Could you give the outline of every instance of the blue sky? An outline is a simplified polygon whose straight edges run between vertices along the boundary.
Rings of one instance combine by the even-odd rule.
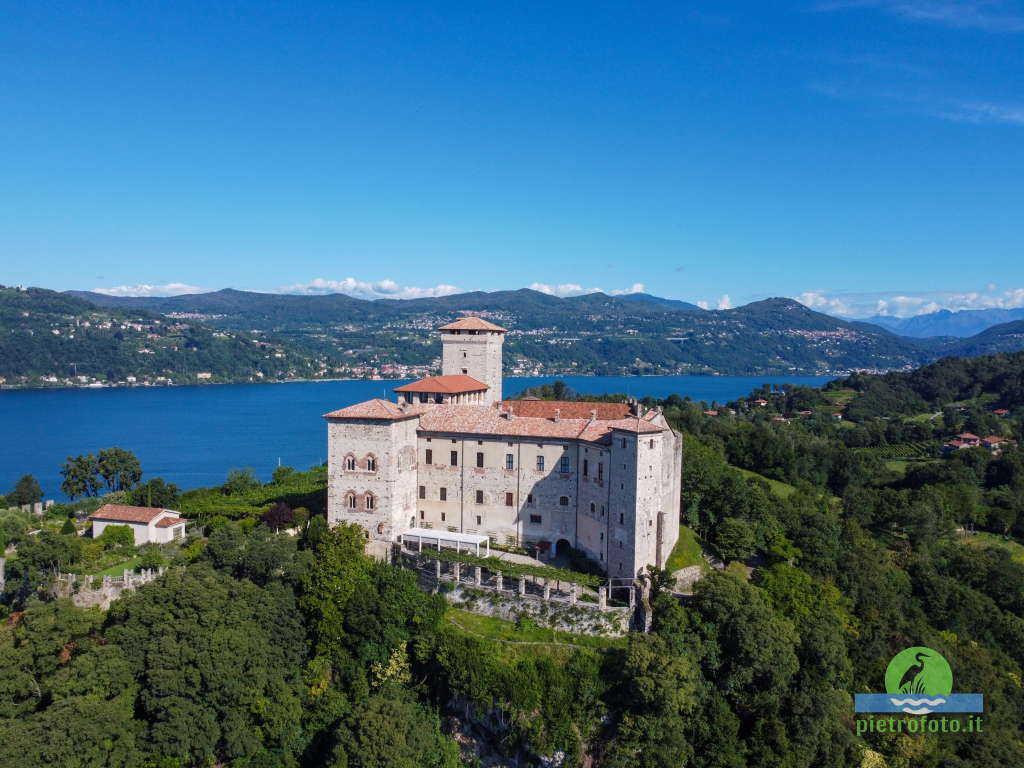
[[[815,308],[850,314],[912,314],[929,309],[1024,305],[1024,4],[989,0],[812,0],[790,3],[394,3],[126,2],[66,4],[0,2],[0,179],[0,282],[132,293],[169,293],[222,288],[408,296],[532,286],[559,293],[636,290],[723,307],[775,295],[798,297]]]

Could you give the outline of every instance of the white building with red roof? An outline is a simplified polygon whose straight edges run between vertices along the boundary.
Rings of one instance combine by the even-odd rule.
[[[107,526],[114,525],[127,526],[132,529],[136,546],[147,543],[167,543],[176,539],[183,539],[188,521],[175,511],[166,509],[123,505],[105,504],[87,518],[92,524],[92,538],[98,538]]]
[[[681,471],[681,440],[658,410],[646,410],[637,403],[599,403],[528,400],[503,401],[501,394],[503,328],[478,317],[466,317],[442,327],[442,374],[396,388],[397,403],[377,398],[328,413],[328,516],[332,525],[344,520],[362,525],[371,540],[382,546],[397,541],[403,533],[417,528],[486,537],[498,544],[535,545],[542,551],[560,552],[579,548],[612,576],[637,576],[649,566],[663,567],[678,537]]]

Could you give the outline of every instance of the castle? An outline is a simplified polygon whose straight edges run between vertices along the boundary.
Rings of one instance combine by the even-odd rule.
[[[534,545],[543,553],[562,553],[577,547],[614,577],[634,577],[650,566],[664,567],[678,537],[681,473],[681,436],[670,428],[660,410],[646,410],[638,403],[597,403],[502,399],[502,350],[506,329],[478,317],[466,316],[440,328],[443,351],[442,374],[396,387],[397,402],[373,399],[328,413],[328,520],[333,525],[343,520],[361,525],[377,548],[427,529],[453,541],[472,539],[519,546]]]

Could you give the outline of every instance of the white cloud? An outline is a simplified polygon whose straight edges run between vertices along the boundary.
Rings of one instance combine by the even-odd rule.
[[[635,283],[628,288],[605,291],[601,287],[584,288],[581,284],[569,283],[556,285],[538,282],[530,283],[528,288],[539,292],[558,297],[577,296],[600,292],[615,296],[646,292],[643,283]]]
[[[163,297],[187,294],[201,293],[203,289],[199,287],[176,282],[159,285],[145,284],[123,285],[107,288],[94,288],[94,292],[111,296],[124,297]]]
[[[1015,103],[999,103],[980,101],[963,101],[934,110],[937,117],[956,122],[979,124],[993,124],[1024,125],[1024,105]]]
[[[457,293],[461,290],[454,285],[442,284],[426,288],[410,286],[403,286],[390,279],[368,282],[349,277],[342,280],[332,280],[318,277],[308,282],[281,287],[277,292],[290,294],[319,295],[338,293],[364,299],[376,299],[380,298],[403,299],[423,298],[445,296]]]
[[[933,23],[961,29],[977,29],[992,32],[1024,32],[1024,18],[1019,9],[1001,0],[830,0],[819,4],[818,9],[826,11],[854,8],[875,7],[911,21]]]
[[[723,294],[718,301],[717,305],[717,309],[722,310],[734,308],[733,307],[729,294]]]
[[[609,291],[609,295],[617,296],[618,295],[625,295],[645,292],[645,286],[641,283],[635,283],[628,288]]]
[[[708,301],[697,301],[696,304],[702,309],[707,310],[711,307]]]
[[[867,317],[873,315],[908,317],[931,313],[944,309],[952,311],[980,309],[1008,309],[1024,307],[1024,288],[995,292],[995,284],[989,284],[986,291],[936,291],[915,293],[907,292],[831,292],[819,290],[809,290],[793,298],[808,307],[825,313],[849,317]]]

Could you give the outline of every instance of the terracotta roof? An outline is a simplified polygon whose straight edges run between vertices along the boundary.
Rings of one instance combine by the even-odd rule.
[[[160,508],[154,508],[123,505],[106,504],[87,517],[91,520],[96,520],[141,523],[147,524],[155,518],[165,512],[173,512]]]
[[[950,447],[959,448],[965,445],[964,441],[954,439],[947,442],[945,445]]]
[[[980,437],[972,433],[968,433],[963,433],[957,434],[957,438],[964,440],[976,440],[974,441],[980,440]]]
[[[453,394],[488,390],[488,386],[471,377],[459,374],[428,377],[395,388],[394,391],[401,392],[444,393]]]
[[[996,436],[990,436],[983,439],[983,442],[991,444],[996,444],[1000,443],[1005,442],[1004,438]]]
[[[635,417],[614,420],[562,419],[556,422],[548,418],[522,417],[505,418],[493,406],[447,405],[428,405],[423,409],[419,425],[420,431],[456,434],[496,435],[515,437],[578,439],[597,441],[608,436],[612,430],[620,430],[643,433],[658,433],[665,431],[660,427]]]
[[[1005,415],[1009,413],[1010,412],[1006,409],[997,409],[993,412],[998,415]]]
[[[382,419],[395,420],[418,415],[424,408],[420,405],[409,405],[404,408],[398,404],[382,399],[377,398],[359,403],[325,414],[323,418],[352,419]]]
[[[553,419],[557,410],[561,419],[589,419],[592,411],[596,411],[596,418],[603,420],[618,419],[626,418],[630,412],[630,406],[626,403],[607,403],[563,401],[517,400],[504,400],[500,405],[504,410],[513,412],[516,416]]]
[[[161,528],[166,528],[181,524],[187,524],[188,520],[181,517],[168,517],[160,520],[156,523],[156,527]]]
[[[481,318],[474,316],[467,316],[443,326],[438,330],[445,331],[485,330],[490,331],[506,332],[508,330]]]

